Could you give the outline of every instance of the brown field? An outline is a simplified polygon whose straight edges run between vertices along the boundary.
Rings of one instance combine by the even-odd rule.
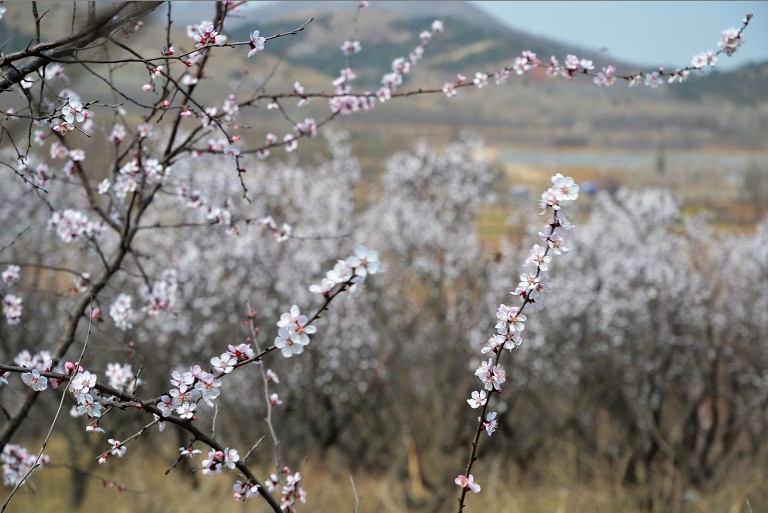
[[[41,469],[16,495],[8,508],[8,512],[49,511],[135,513],[160,513],[192,509],[196,511],[266,511],[265,506],[256,500],[237,504],[229,493],[237,475],[231,471],[215,476],[191,475],[189,471],[177,468],[166,474],[178,454],[168,446],[154,452],[135,446],[130,448],[124,458],[111,460],[104,467],[96,467],[91,475],[77,478],[87,481],[86,492],[78,508],[71,503],[72,473],[61,465]],[[646,491],[622,488],[613,478],[612,471],[560,441],[556,458],[536,463],[524,473],[500,459],[486,460],[476,474],[483,486],[482,494],[468,496],[467,511],[500,511],[516,513],[631,513],[643,511],[638,502]],[[303,466],[303,483],[310,500],[298,510],[326,513],[354,510],[355,499],[350,478],[351,474],[360,502],[359,512],[454,512],[457,491],[451,483],[436,490],[429,487],[428,479],[418,480],[395,471],[374,475],[360,469],[350,472],[341,459],[331,454],[322,458],[308,457]],[[768,492],[764,485],[768,476],[762,467],[743,469],[739,475],[730,475],[729,484],[720,489],[704,492],[681,490],[675,475],[659,472],[658,479],[667,483],[660,493],[658,511],[713,513],[746,513],[764,511],[768,504]],[[65,461],[69,458],[63,440],[55,437],[47,451],[55,461]],[[588,480],[574,478],[586,468],[594,476]],[[429,478],[429,462],[421,461],[421,474]],[[270,472],[266,469],[253,468],[263,478]],[[546,475],[546,483],[537,477]]]

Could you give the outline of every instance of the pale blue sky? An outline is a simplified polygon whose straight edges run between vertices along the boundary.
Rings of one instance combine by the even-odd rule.
[[[511,27],[564,42],[598,49],[605,47],[612,56],[645,65],[665,64],[677,67],[689,64],[691,56],[701,51],[717,48],[717,41],[721,30],[730,27],[739,27],[745,14],[750,11],[754,16],[745,35],[745,44],[732,58],[722,56],[717,68],[725,70],[751,62],[762,62],[768,60],[768,1],[709,1],[703,2],[662,1],[650,2],[628,1],[542,1],[538,2],[474,1],[472,3],[490,13]]]

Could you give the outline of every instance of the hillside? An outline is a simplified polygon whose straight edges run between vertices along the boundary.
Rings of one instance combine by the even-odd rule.
[[[620,83],[608,90],[594,86],[589,78],[579,77],[572,81],[547,79],[543,73],[511,78],[505,87],[492,85],[482,90],[462,89],[459,99],[449,99],[441,94],[420,97],[417,101],[392,101],[363,116],[346,117],[335,125],[348,128],[364,123],[367,131],[386,133],[388,139],[401,134],[405,143],[422,134],[449,138],[465,128],[480,132],[496,145],[512,141],[525,145],[624,148],[649,150],[724,147],[761,149],[768,138],[767,63],[725,73],[714,73],[692,78],[683,85],[665,85],[657,90],[641,87],[630,89]],[[243,101],[264,85],[266,92],[290,91],[297,80],[309,91],[332,91],[332,81],[346,62],[339,47],[345,39],[359,39],[364,50],[350,61],[359,78],[354,83],[355,90],[374,90],[393,59],[408,54],[418,42],[418,34],[436,18],[444,19],[446,29],[429,46],[422,61],[406,79],[403,89],[434,88],[461,73],[471,78],[476,71],[493,71],[512,62],[522,49],[534,50],[542,59],[574,53],[593,60],[597,66],[611,62],[626,70],[639,69],[631,63],[617,63],[607,54],[553,41],[510,28],[466,2],[374,2],[360,14],[355,26],[356,2],[277,2],[264,6],[256,3],[243,6],[227,20],[223,32],[233,40],[247,40],[251,31],[258,28],[264,36],[291,30],[314,18],[302,34],[270,41],[264,52],[249,60],[241,53],[227,53],[227,58],[214,57],[209,73],[230,78],[231,91],[224,91],[205,80],[195,92],[202,103],[218,104],[232,91]],[[170,40],[182,51],[194,46],[184,31],[187,23],[198,23],[213,16],[212,2],[172,2],[174,25]],[[130,37],[130,46],[143,56],[157,52],[165,38],[166,8],[160,6],[142,30]],[[32,35],[28,9],[20,3],[9,3],[3,23],[14,30],[8,31],[7,50],[26,45]],[[130,67],[119,67],[113,76],[141,101],[150,101],[152,94],[139,91],[147,76]],[[103,100],[99,82],[90,80],[86,70],[71,68],[72,87],[88,98]],[[327,102],[315,101],[299,110],[291,101],[284,106],[292,115],[321,119],[328,114]],[[257,107],[244,112],[245,121],[259,127],[280,117]],[[52,4],[50,16],[58,16],[59,4]],[[57,30],[67,30],[66,24],[55,24]]]
[[[685,87],[672,89],[674,97],[692,101],[700,101],[707,98],[728,101],[743,105],[755,105],[768,101],[768,62],[751,64],[734,71],[722,73],[716,70],[707,76],[695,77],[689,80]]]
[[[434,19],[443,19],[447,29],[430,44],[423,66],[442,75],[447,75],[468,67],[491,70],[510,63],[523,50],[535,51],[544,61],[553,55],[563,58],[566,54],[576,52],[581,56],[594,60],[596,64],[611,62],[624,69],[638,69],[630,63],[618,62],[602,52],[581,48],[577,45],[567,45],[510,28],[467,2],[374,2],[359,15],[356,35],[354,24],[355,4],[350,2],[282,2],[259,8],[251,8],[243,13],[243,22],[230,25],[229,34],[238,39],[245,38],[256,27],[265,35],[287,31],[314,17],[309,29],[299,42],[285,39],[273,42],[268,50],[284,56],[288,62],[314,68],[325,73],[341,68],[344,61],[340,51],[318,52],[318,48],[337,49],[343,39],[357,39],[361,41],[364,53],[354,61],[360,84],[369,87],[377,84],[383,70],[387,70],[395,57],[406,55],[418,44],[418,34],[429,27]]]

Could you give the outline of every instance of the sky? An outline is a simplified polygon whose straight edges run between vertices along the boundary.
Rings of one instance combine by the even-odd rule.
[[[743,47],[732,57],[722,56],[717,68],[727,70],[752,62],[768,62],[768,1],[658,1],[654,2],[626,1],[546,1],[532,2],[472,1],[474,5],[486,11],[513,28],[560,41],[594,49],[606,48],[610,56],[642,65],[665,65],[676,67],[688,65],[693,55],[706,50],[717,50],[717,43],[720,32],[729,27],[740,27],[744,15],[750,11],[754,16],[745,34]]]

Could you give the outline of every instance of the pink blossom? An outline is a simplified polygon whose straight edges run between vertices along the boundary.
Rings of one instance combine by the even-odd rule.
[[[475,409],[485,405],[487,402],[487,394],[485,390],[479,391],[473,391],[470,398],[467,401],[471,408]]]
[[[251,49],[246,56],[249,58],[258,53],[264,50],[265,46],[265,38],[260,36],[259,30],[254,30],[250,35],[249,40],[250,38],[249,44]]]
[[[473,82],[478,88],[482,88],[486,86],[488,81],[488,77],[487,73],[477,72],[473,81]]]
[[[25,385],[29,386],[32,390],[37,391],[42,391],[46,389],[48,384],[48,380],[47,377],[41,375],[37,368],[28,373],[22,374],[21,378]]]
[[[475,482],[472,474],[469,474],[469,476],[460,475],[454,480],[455,484],[456,484],[462,488],[475,493],[479,493],[481,490],[481,486]]]
[[[1,281],[7,285],[11,285],[15,283],[20,280],[21,274],[21,268],[17,265],[9,265],[2,273],[0,276]]]
[[[109,452],[110,454],[115,455],[121,458],[125,453],[127,449],[121,442],[115,439],[109,438],[107,443],[110,443],[112,447]]]
[[[21,298],[12,294],[6,294],[3,299],[3,312],[9,325],[14,325],[19,323],[21,319],[23,308],[23,302]]]
[[[347,40],[341,45],[341,50],[345,55],[349,56],[353,54],[361,51],[362,49],[360,42],[358,41]]]

